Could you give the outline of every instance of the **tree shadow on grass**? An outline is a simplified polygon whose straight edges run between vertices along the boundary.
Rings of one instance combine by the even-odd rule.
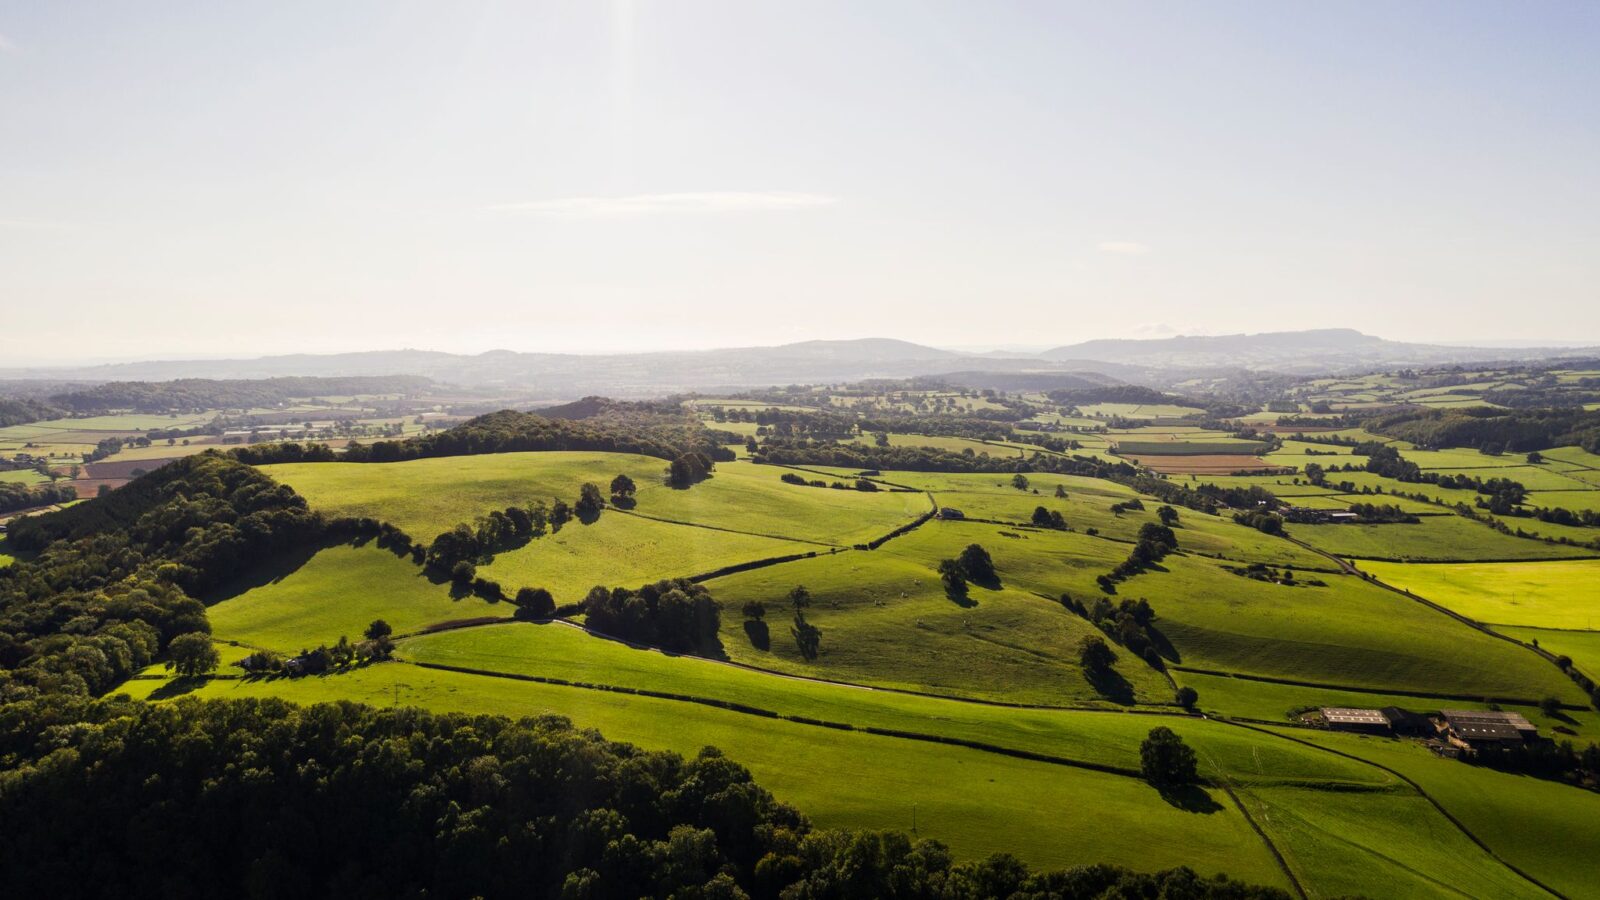
[[[1099,672],[1084,671],[1084,677],[1102,698],[1123,705],[1133,705],[1135,701],[1132,685],[1123,675],[1109,668]]]
[[[637,506],[637,502],[635,498],[630,496],[612,496],[611,501],[612,505],[621,510],[632,510]]]
[[[173,678],[150,693],[148,699],[155,701],[174,698],[197,690],[207,682],[206,677],[184,676]]]
[[[945,594],[947,598],[957,605],[964,608],[970,608],[978,606],[978,602],[971,597],[965,585],[963,585],[959,588],[945,587]]]
[[[1181,664],[1182,660],[1181,654],[1165,635],[1152,625],[1146,627],[1146,631],[1152,644],[1163,659],[1173,664]]]
[[[771,642],[770,630],[765,620],[748,619],[743,624],[744,630],[753,647],[762,651],[770,650]]]
[[[295,548],[263,559],[253,566],[246,568],[235,577],[203,598],[205,605],[210,606],[243,594],[251,590],[280,582],[299,569],[318,553],[327,548],[348,543],[345,541],[329,541]]]
[[[1176,785],[1158,786],[1157,788],[1163,800],[1175,808],[1188,812],[1202,814],[1213,814],[1221,811],[1225,808],[1206,791],[1198,785]]]

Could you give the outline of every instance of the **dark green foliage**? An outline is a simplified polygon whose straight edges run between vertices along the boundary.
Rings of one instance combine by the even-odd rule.
[[[1093,676],[1108,672],[1116,659],[1115,654],[1102,638],[1094,635],[1086,635],[1079,641],[1079,661],[1082,668]]]
[[[673,459],[667,470],[666,477],[667,483],[673,487],[686,488],[709,477],[714,465],[713,460],[704,453],[696,452],[689,452],[680,455]]]
[[[733,458],[722,442],[735,436],[710,431],[692,419],[652,416],[638,424],[592,419],[581,420],[553,419],[506,409],[472,419],[449,430],[397,441],[379,441],[369,445],[352,443],[338,460],[352,462],[385,462],[434,457],[522,451],[581,450],[635,453],[671,460],[687,452],[700,452],[713,461]],[[241,448],[232,452],[242,461],[258,464],[292,461],[318,461],[335,458],[323,448],[318,452],[289,443]]]
[[[587,625],[595,631],[637,643],[660,647],[670,651],[715,656],[721,652],[717,637],[720,624],[720,606],[704,586],[682,579],[660,581],[634,590],[597,586],[590,591],[584,602]]]
[[[1037,506],[1033,512],[1031,518],[1032,524],[1037,527],[1063,530],[1067,528],[1067,524],[1062,514],[1055,510],[1049,510],[1042,506]]]
[[[997,578],[995,566],[989,554],[980,544],[972,543],[962,550],[957,559],[961,571],[969,581],[986,584],[994,582]]]
[[[545,619],[551,618],[555,614],[556,605],[551,592],[543,588],[532,588],[524,587],[519,590],[514,601],[519,608],[517,614],[518,618]]]
[[[1600,452],[1600,410],[1586,411],[1579,409],[1542,409],[1509,411],[1488,407],[1445,410],[1412,410],[1376,418],[1367,424],[1369,431],[1411,442],[1423,448],[1463,447],[1521,453],[1575,444],[1590,452]]]
[[[179,634],[208,631],[201,602],[194,600],[252,563],[293,548],[313,545],[336,535],[379,534],[376,523],[360,520],[326,521],[307,510],[301,497],[252,469],[215,453],[182,459],[103,498],[53,513],[33,516],[14,524],[9,537],[20,549],[38,549],[37,557],[0,569],[0,698],[14,699],[39,693],[94,694],[103,692],[158,657]]]
[[[0,397],[0,427],[6,427],[59,417],[64,411],[33,398]]]
[[[580,496],[573,508],[576,515],[583,521],[592,521],[599,516],[605,505],[605,500],[597,485],[590,483],[584,483],[580,489]]]
[[[1198,701],[1198,693],[1194,688],[1187,686],[1181,686],[1176,692],[1175,699],[1178,704],[1186,709],[1193,709]]]
[[[77,489],[68,483],[48,483],[31,486],[13,482],[0,482],[0,513],[67,502],[77,499]]]
[[[1156,786],[1166,788],[1193,784],[1197,779],[1197,760],[1195,752],[1175,732],[1164,726],[1158,726],[1150,730],[1140,747],[1141,771],[1147,781]]]
[[[416,376],[384,376],[308,377],[220,380],[190,378],[159,382],[110,382],[90,388],[52,395],[51,403],[77,414],[128,411],[154,414],[228,408],[272,407],[288,399],[332,395],[386,394],[418,392],[433,385],[429,379]]]
[[[802,656],[808,661],[814,661],[819,655],[822,632],[820,628],[808,622],[800,608],[795,610],[791,633]]]
[[[632,499],[637,489],[636,484],[627,474],[618,474],[610,484],[610,491],[614,502]]]
[[[177,636],[169,644],[167,650],[167,667],[182,677],[191,677],[206,674],[215,670],[219,662],[219,655],[208,636],[202,632],[191,632]]]

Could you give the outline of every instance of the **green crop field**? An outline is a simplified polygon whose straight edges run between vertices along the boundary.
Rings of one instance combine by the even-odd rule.
[[[1561,629],[1592,629],[1600,627],[1600,559],[1503,563],[1402,564],[1365,561],[1360,566],[1386,582],[1411,591],[1473,619],[1489,623]]]

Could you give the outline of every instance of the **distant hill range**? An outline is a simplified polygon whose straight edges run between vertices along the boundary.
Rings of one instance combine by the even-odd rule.
[[[325,377],[404,374],[467,387],[534,390],[547,397],[640,397],[690,391],[704,392],[787,384],[937,377],[966,386],[1016,390],[1083,389],[1119,383],[1170,384],[1178,374],[1249,370],[1301,375],[1346,373],[1393,367],[1600,357],[1600,348],[1479,348],[1395,342],[1343,328],[1306,331],[1140,340],[1095,340],[1059,347],[1037,354],[956,352],[893,339],[819,340],[775,346],[692,351],[595,355],[532,353],[497,350],[475,355],[409,350],[314,355],[304,354],[237,359],[136,362],[83,367],[0,370],[0,379],[49,379],[54,382],[164,381],[183,378],[250,379],[292,375]]]
[[[1460,363],[1537,361],[1565,357],[1591,357],[1600,354],[1600,343],[1592,347],[1496,348],[1437,345],[1391,341],[1346,328],[1213,336],[1181,336],[1163,339],[1129,340],[1102,339],[1054,348],[1039,355],[1043,358],[1063,362],[1115,362],[1123,365],[1170,369],[1240,368],[1298,374],[1316,374],[1364,371],[1395,366],[1433,366]]]

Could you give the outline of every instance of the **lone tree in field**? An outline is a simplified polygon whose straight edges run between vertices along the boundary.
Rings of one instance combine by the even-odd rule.
[[[1028,490],[1030,482],[1028,478],[1023,473],[1016,473],[1011,482],[1013,487],[1019,490]]]
[[[1198,701],[1198,693],[1193,687],[1183,686],[1178,689],[1175,696],[1176,702],[1185,709],[1193,709]]]
[[[1116,658],[1114,653],[1103,639],[1096,635],[1087,635],[1079,641],[1079,660],[1082,667],[1089,675],[1098,676],[1109,672]]]
[[[605,501],[598,486],[592,483],[584,483],[580,489],[580,496],[574,507],[574,511],[581,521],[589,522],[597,518],[604,508]]]
[[[524,587],[519,590],[516,596],[515,601],[519,608],[519,617],[524,617],[536,619],[546,619],[551,617],[555,610],[555,603],[553,597],[549,591],[543,588],[532,588]]]
[[[808,589],[801,585],[797,585],[791,590],[787,596],[793,609],[798,613],[811,606],[812,599]]]
[[[1195,752],[1175,732],[1164,726],[1158,726],[1150,730],[1140,749],[1141,771],[1146,780],[1153,785],[1163,788],[1180,786],[1194,783],[1197,779],[1197,760]]]
[[[383,619],[376,619],[367,628],[364,633],[365,638],[369,640],[375,640],[393,635],[393,628]]]
[[[797,609],[794,616],[794,621],[791,632],[802,655],[807,661],[814,661],[819,654],[822,631],[807,621],[803,612]]]
[[[620,505],[620,501],[632,500],[636,491],[636,486],[633,480],[625,474],[618,474],[610,484],[610,490],[613,502]]]
[[[996,579],[997,575],[993,562],[989,554],[981,545],[974,543],[968,545],[960,554],[957,560],[963,572],[968,580],[976,582],[991,582]]]
[[[1058,484],[1055,488],[1054,496],[1059,499],[1066,499],[1068,495],[1063,485]]]
[[[763,620],[766,614],[766,606],[760,601],[750,601],[743,604],[742,611],[746,618],[750,620],[757,621]]]
[[[168,658],[165,668],[175,671],[180,677],[194,677],[206,674],[215,670],[219,663],[219,655],[208,635],[200,632],[191,632],[180,635],[172,640],[168,647]]]
[[[966,578],[960,563],[954,559],[945,559],[940,562],[938,569],[944,589],[949,597],[959,600],[965,598],[968,591]]]
[[[1163,525],[1169,528],[1178,524],[1179,520],[1179,512],[1169,505],[1163,505],[1156,510],[1156,514]]]

